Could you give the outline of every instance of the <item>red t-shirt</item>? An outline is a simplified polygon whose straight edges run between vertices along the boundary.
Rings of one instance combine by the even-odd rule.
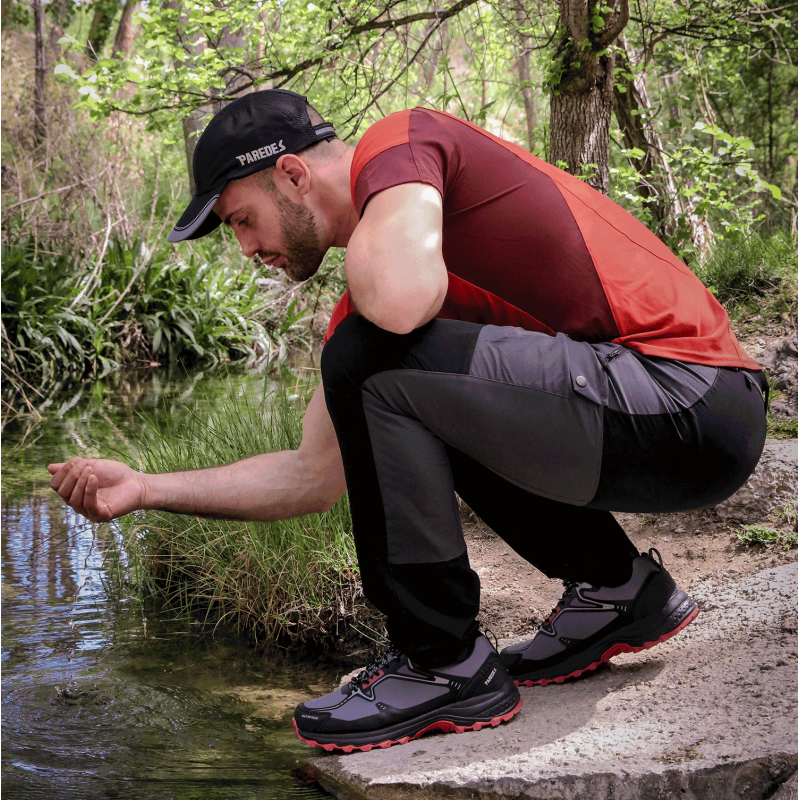
[[[443,199],[443,256],[449,275],[449,289],[439,317],[497,325],[510,325],[551,334],[562,332],[579,341],[618,343],[647,355],[703,364],[761,369],[743,350],[733,335],[726,312],[692,272],[654,234],[614,202],[576,178],[476,126],[445,113],[419,108],[395,113],[371,126],[357,145],[351,169],[351,192],[360,216],[371,196],[394,185],[418,181],[436,187]],[[326,338],[354,309],[346,292],[334,311]]]

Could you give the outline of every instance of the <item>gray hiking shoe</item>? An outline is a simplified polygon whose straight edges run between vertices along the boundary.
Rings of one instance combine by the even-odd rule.
[[[626,652],[637,652],[669,639],[693,621],[699,612],[695,602],[679,589],[663,565],[659,551],[653,549],[633,560],[633,574],[626,584],[613,588],[593,586],[587,583],[565,583],[565,592],[547,620],[540,627],[532,640],[504,648],[500,655],[516,684],[528,686],[560,683],[594,669],[614,656]]]
[[[522,705],[518,690],[503,665],[498,654],[483,635],[476,638],[471,655],[459,663],[431,670],[420,668],[395,649],[391,649],[347,684],[334,692],[298,705],[292,723],[299,738],[308,744],[330,751],[336,749],[349,753],[355,750],[368,751],[373,748],[405,743],[433,730],[458,733],[497,725],[512,718]]]

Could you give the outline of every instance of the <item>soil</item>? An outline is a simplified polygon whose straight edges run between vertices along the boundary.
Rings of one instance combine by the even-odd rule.
[[[614,514],[641,553],[655,547],[662,557],[664,565],[679,585],[691,596],[694,584],[710,579],[724,583],[779,565],[797,561],[797,549],[785,550],[779,545],[744,545],[734,533],[731,526],[723,522],[711,511],[652,515]],[[562,582],[549,579],[514,552],[484,524],[472,521],[464,526],[472,569],[480,575],[482,588],[480,621],[500,640],[524,638],[547,618],[563,592]],[[794,528],[775,513],[760,523],[779,531],[789,531]]]
[[[641,553],[656,547],[665,566],[681,588],[691,595],[693,584],[710,579],[723,582],[731,581],[780,564],[797,561],[797,549],[785,550],[780,544],[762,545],[745,545],[734,533],[740,528],[721,521],[712,509],[699,512],[650,515],[621,513],[614,515]],[[500,640],[525,637],[549,615],[563,592],[562,582],[549,579],[521,558],[477,518],[468,515],[464,527],[471,564],[482,580],[481,621]],[[757,317],[734,326],[737,336],[749,354],[766,366],[775,346],[798,329],[788,321],[764,323]],[[797,533],[797,516],[788,519],[777,511],[757,523],[782,533]],[[772,396],[780,401],[781,392]]]

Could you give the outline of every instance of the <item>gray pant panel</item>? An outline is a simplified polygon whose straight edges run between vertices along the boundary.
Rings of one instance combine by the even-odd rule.
[[[443,442],[482,463],[507,480],[533,493],[579,506],[590,501],[597,488],[601,467],[603,426],[602,399],[606,390],[606,378],[590,346],[561,336],[520,335],[518,329],[486,327],[478,339],[469,374],[400,370],[378,373],[364,383],[364,407],[381,490],[387,528],[389,563],[434,563],[458,557],[466,549],[454,504],[452,478]]]

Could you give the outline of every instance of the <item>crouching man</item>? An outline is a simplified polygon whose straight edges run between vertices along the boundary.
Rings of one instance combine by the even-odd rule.
[[[345,146],[303,96],[271,89],[243,96],[214,116],[199,141],[193,160],[197,193],[169,237],[172,242],[204,236],[223,222],[234,230],[243,252],[302,281],[315,273],[329,247],[346,247],[347,292],[334,311],[322,359],[322,383],[305,412],[303,442],[297,451],[267,454],[226,466],[170,475],[143,475],[117,462],[76,460],[50,466],[53,487],[73,508],[95,521],[106,521],[142,507],[241,519],[274,519],[327,510],[347,488],[365,595],[385,614],[392,648],[342,689],[299,705],[293,720],[298,735],[309,744],[348,751],[405,742],[429,730],[467,731],[509,720],[522,706],[517,685],[547,684],[583,674],[617,654],[650,647],[675,635],[698,615],[696,604],[674,583],[655,549],[640,555],[610,512],[671,512],[712,506],[732,494],[754,470],[765,440],[765,376],[735,340],[725,311],[688,268],[636,219],[587,185],[515,146],[448,114],[420,108],[396,113],[372,125],[355,148]],[[564,581],[563,597],[532,639],[498,653],[478,631],[479,581],[468,560],[454,493],[460,495],[513,549],[548,576]]]

